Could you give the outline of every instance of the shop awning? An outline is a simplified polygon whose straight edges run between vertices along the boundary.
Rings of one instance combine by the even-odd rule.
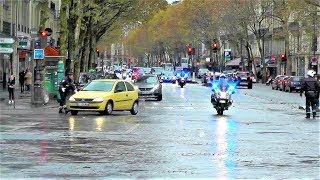
[[[225,63],[225,66],[239,66],[239,65],[241,61],[241,59],[240,58],[236,58],[234,59],[229,61]]]
[[[241,63],[241,58],[236,58],[234,59],[229,61],[225,63],[225,66],[239,66]],[[247,67],[248,62],[247,64],[247,59],[244,59],[244,62]]]
[[[53,47],[49,46],[45,48],[45,54],[46,58],[48,56],[60,56],[60,54],[59,50]]]

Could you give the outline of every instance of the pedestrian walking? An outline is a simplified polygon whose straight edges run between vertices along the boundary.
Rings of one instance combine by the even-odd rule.
[[[312,110],[313,118],[316,118],[316,105],[317,101],[319,98],[320,85],[318,81],[314,78],[315,74],[315,71],[313,70],[309,70],[307,73],[308,77],[303,80],[302,83],[300,92],[300,96],[302,97],[302,93],[305,92],[306,102],[306,118],[310,118],[311,114],[311,108]]]
[[[15,99],[14,97],[15,83],[15,79],[14,75],[11,75],[9,78],[8,83],[9,99],[9,104],[14,104]]]
[[[30,90],[32,82],[32,74],[30,70],[28,69],[27,68],[25,77],[26,91],[29,92],[30,92]]]
[[[68,111],[67,110],[66,102],[66,98],[70,95],[71,91],[72,91],[76,92],[76,88],[74,84],[74,77],[72,72],[69,72],[65,78],[61,81],[59,88],[60,98],[61,98],[60,100],[59,113],[62,113],[63,108],[67,114]]]
[[[23,93],[25,89],[25,82],[24,84],[25,80],[25,76],[26,74],[24,70],[22,70],[19,74],[19,80],[21,89],[21,93]]]

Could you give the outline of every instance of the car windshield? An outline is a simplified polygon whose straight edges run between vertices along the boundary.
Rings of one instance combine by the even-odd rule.
[[[136,82],[136,83],[151,84],[156,84],[158,81],[157,77],[151,76],[146,76],[139,78]]]
[[[164,69],[162,68],[153,68],[154,72],[157,73],[162,73]]]
[[[112,90],[114,83],[115,82],[109,81],[92,81],[92,82],[88,84],[88,85],[83,88],[83,91],[106,91],[108,92]]]
[[[293,81],[302,81],[303,77],[295,76],[294,78],[293,76]]]
[[[241,77],[247,77],[249,75],[246,73],[239,73],[238,76]]]

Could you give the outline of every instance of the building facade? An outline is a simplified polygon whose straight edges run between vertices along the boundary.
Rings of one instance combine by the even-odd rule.
[[[13,38],[15,42],[12,47],[13,49],[13,53],[9,54],[0,53],[0,82],[5,88],[6,80],[8,79],[8,75],[13,74],[18,81],[18,77],[19,71],[27,69],[32,69],[31,64],[31,36],[30,34],[32,29],[39,30],[41,21],[41,17],[42,3],[47,2],[48,7],[49,11],[48,13],[48,18],[46,22],[46,27],[53,29],[53,34],[49,39],[52,43],[56,45],[57,41],[53,40],[58,40],[59,34],[59,15],[61,3],[61,0],[41,0],[43,1],[35,0],[0,0],[0,38]]]

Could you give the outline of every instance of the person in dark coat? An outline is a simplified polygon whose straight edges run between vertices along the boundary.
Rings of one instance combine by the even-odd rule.
[[[25,89],[25,77],[26,73],[23,69],[19,74],[19,81],[21,89],[21,93],[23,93]]]
[[[69,95],[71,91],[76,91],[76,87],[74,83],[74,79],[73,74],[72,72],[69,72],[66,77],[62,80],[59,87],[59,91],[61,99],[60,102],[59,113],[62,113],[63,108],[67,113],[66,100],[66,99]]]
[[[14,97],[15,83],[15,79],[14,75],[11,75],[9,78],[8,83],[9,99],[9,104],[13,104],[15,99]]]
[[[309,70],[307,73],[308,77],[303,80],[301,84],[300,96],[302,97],[303,92],[305,92],[306,102],[306,118],[310,118],[311,114],[311,107],[312,109],[313,118],[316,118],[316,110],[317,112],[316,105],[317,101],[319,98],[320,85],[318,81],[314,78],[315,74],[314,70]]]

